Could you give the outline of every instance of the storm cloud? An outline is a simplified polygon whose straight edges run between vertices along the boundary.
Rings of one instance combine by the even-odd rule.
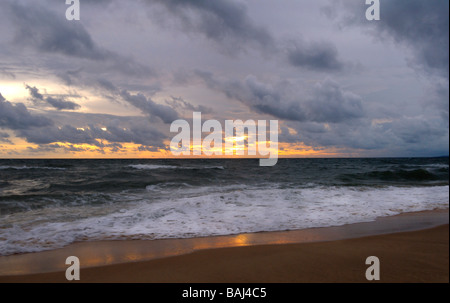
[[[139,109],[145,114],[149,115],[151,117],[157,117],[166,123],[171,123],[178,119],[178,115],[176,111],[170,107],[166,105],[159,104],[155,102],[149,98],[140,93],[134,95],[125,90],[120,91],[120,96],[126,101],[135,107]]]
[[[383,22],[377,22],[378,34],[382,36],[391,36],[396,42],[408,45],[414,54],[413,62],[430,73],[436,73],[441,76],[448,77],[449,67],[448,63],[449,61],[449,2],[445,0],[424,1],[418,0],[392,0],[390,1],[385,1],[381,7],[381,13],[383,16]]]
[[[93,67],[98,71],[102,71],[106,72],[110,71],[119,72],[127,75],[142,76],[150,76],[155,74],[154,70],[147,66],[137,62],[130,57],[126,57],[98,45],[81,22],[67,22],[63,13],[58,15],[46,8],[35,3],[31,8],[20,4],[16,2],[7,1],[4,5],[14,28],[14,44],[20,47],[25,47],[33,49],[40,53],[61,55],[78,60],[83,59],[87,59],[93,62],[94,66],[82,63],[88,71]]]
[[[247,8],[243,3],[232,0],[217,0],[213,1],[203,0],[146,0],[150,4],[158,4],[166,9],[166,12],[170,15],[175,16],[182,26],[181,28],[186,31],[192,31],[201,34],[208,39],[218,43],[229,51],[242,49],[246,45],[251,44],[256,45],[262,48],[273,48],[275,42],[268,30],[261,26],[256,25],[251,19],[247,13]],[[166,22],[172,18],[158,18],[159,22]]]
[[[9,144],[13,144],[12,141],[11,141],[7,138],[10,138],[10,135],[9,134],[4,132],[0,132],[0,142],[9,143]]]
[[[54,107],[55,109],[60,110],[75,110],[81,108],[79,107],[81,106],[76,103],[71,101],[67,101],[59,98],[55,98],[50,96],[46,97],[43,96],[36,87],[32,87],[28,85],[25,85],[26,88],[35,102],[42,101],[47,103]]]
[[[38,5],[34,5],[33,9],[29,9],[15,2],[7,2],[6,7],[10,13],[15,26],[15,41],[17,44],[35,47],[39,51],[51,53],[59,53],[68,56],[98,60],[103,60],[111,54],[97,46],[82,24],[73,22],[67,22],[64,17],[59,17],[48,10]]]
[[[69,21],[65,19],[66,4],[60,0],[22,1],[5,0],[0,11],[0,83],[0,138],[3,155],[44,156],[48,153],[69,154],[92,150],[121,153],[133,148],[132,155],[168,149],[164,143],[170,139],[169,124],[178,119],[190,119],[193,111],[201,111],[206,119],[279,119],[281,147],[321,151],[340,151],[342,156],[420,156],[448,154],[449,81],[448,72],[448,1],[400,0],[381,1],[381,21],[371,22],[365,19],[366,1],[322,0],[318,1],[264,0],[140,0],[123,2],[117,0],[81,1],[81,21]],[[23,139],[30,144],[24,148]]]
[[[18,103],[14,104],[6,100],[0,93],[0,128],[4,128],[14,130],[23,130],[32,128],[37,127],[41,127],[53,125],[53,121],[43,116],[35,115],[31,114],[23,103]]]
[[[235,99],[241,102],[257,112],[271,115],[278,118],[294,121],[308,121],[338,123],[345,121],[363,117],[364,113],[363,105],[361,97],[351,92],[343,90],[338,83],[329,78],[317,83],[309,93],[299,90],[293,84],[287,83],[281,83],[274,85],[261,82],[255,76],[251,75],[247,76],[244,81],[227,81],[221,82],[213,78],[212,74],[197,72],[197,75],[204,79],[206,84],[215,90],[222,92],[229,98]]]
[[[288,54],[287,57],[290,64],[297,67],[302,67],[313,70],[322,71],[338,71],[343,69],[344,63],[339,60],[337,48],[331,42],[314,42],[307,44],[301,41],[297,41],[287,50]]]
[[[203,0],[146,0],[151,4],[158,4],[165,8],[166,14],[162,16],[153,15],[159,22],[165,24],[173,20],[172,16],[181,23],[180,30],[198,33],[210,40],[214,41],[221,49],[231,54],[250,48],[255,48],[262,52],[265,56],[269,55],[278,57],[286,56],[286,60],[290,65],[318,71],[340,71],[346,65],[339,59],[337,47],[329,41],[304,43],[303,39],[295,38],[289,44],[273,36],[268,29],[255,23],[247,13],[247,6],[242,2],[231,0],[217,0],[213,1]]]
[[[165,147],[163,142],[165,135],[153,128],[151,124],[144,120],[128,117],[115,117],[111,116],[103,126],[89,125],[82,127],[76,127],[69,125],[43,127],[41,128],[32,128],[20,130],[19,135],[25,138],[28,142],[40,145],[51,144],[59,142],[79,145],[83,144],[87,144],[101,148],[108,147],[115,143],[130,143],[161,148]]]

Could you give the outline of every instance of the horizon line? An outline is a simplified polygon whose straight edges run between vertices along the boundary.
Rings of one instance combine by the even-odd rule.
[[[208,157],[166,157],[162,158],[158,157],[152,158],[95,158],[44,158],[46,157],[29,158],[23,157],[25,158],[0,158],[0,162],[2,160],[252,160],[267,159],[269,158],[247,157],[218,157],[214,158]],[[441,155],[439,156],[375,156],[371,157],[367,156],[359,156],[351,157],[353,156],[343,157],[342,156],[336,157],[278,157],[278,159],[356,159],[395,158],[446,158],[450,157],[450,155]]]

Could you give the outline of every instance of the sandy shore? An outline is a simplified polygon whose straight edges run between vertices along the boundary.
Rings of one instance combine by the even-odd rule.
[[[174,256],[166,256],[148,260],[83,268],[84,259],[80,258],[82,265],[80,282],[220,282],[228,283],[235,282],[366,282],[365,272],[368,267],[365,263],[367,256],[378,256],[381,264],[381,282],[449,282],[449,226],[447,224],[436,227],[413,231],[401,232],[336,240],[315,238],[301,243],[291,244],[281,241],[274,244],[230,245],[234,247],[206,249],[199,248],[189,253],[183,250],[183,245],[180,244],[181,253]],[[64,270],[56,272],[7,276],[0,276],[0,282],[66,282]],[[381,225],[387,225],[404,220],[417,220],[417,214],[413,216],[381,220]],[[323,234],[339,238],[338,234],[345,237],[337,228],[321,229],[316,235]],[[129,245],[144,245],[146,241],[109,241],[122,247]],[[45,253],[26,254],[21,257],[34,261]],[[98,248],[98,242],[83,243],[83,247]],[[351,224],[353,230],[362,224]],[[103,259],[114,258],[110,255],[105,255]],[[180,240],[171,240],[175,243],[181,243]],[[270,233],[273,238],[278,233]],[[20,256],[11,256],[11,260]],[[447,211],[444,215],[449,216]]]

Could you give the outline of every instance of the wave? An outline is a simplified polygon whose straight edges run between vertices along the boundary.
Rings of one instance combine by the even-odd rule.
[[[0,170],[10,170],[8,169],[15,170],[25,170],[34,169],[39,170],[37,169],[50,170],[66,170],[66,168],[56,167],[48,167],[30,166],[0,166]]]
[[[354,179],[359,181],[363,180],[368,181],[374,180],[391,181],[429,181],[448,180],[448,174],[441,174],[431,171],[427,169],[413,169],[409,170],[401,169],[396,170],[378,170],[364,173],[346,174],[341,175],[339,179],[346,181]]]
[[[242,190],[212,186],[198,189],[195,195],[186,195],[183,189],[183,195],[165,196],[158,200],[147,200],[151,193],[133,196],[127,195],[111,197],[114,202],[104,205],[86,203],[70,208],[64,205],[33,210],[3,217],[0,223],[0,255],[46,250],[61,247],[76,241],[87,241],[98,240],[187,238],[204,236],[225,235],[249,232],[274,231],[333,226],[372,221],[379,217],[395,215],[404,212],[428,210],[439,208],[448,208],[449,198],[449,186],[419,187],[399,187],[391,186],[382,188],[366,187],[325,187],[321,186],[299,189],[264,189],[246,188]],[[127,197],[130,203],[119,203]]]
[[[369,177],[378,178],[385,180],[396,180],[400,179],[407,180],[415,180],[419,181],[424,180],[440,180],[439,176],[436,175],[427,170],[421,169],[417,169],[413,170],[406,170],[384,171],[376,171],[369,173]]]
[[[433,163],[431,164],[423,164],[421,165],[407,164],[404,166],[413,167],[419,167],[436,168],[449,168],[449,164],[437,163]]]
[[[145,164],[135,164],[131,165],[127,166],[129,167],[140,170],[148,170],[167,169],[222,169],[220,170],[226,169],[222,166],[185,166],[165,165]]]

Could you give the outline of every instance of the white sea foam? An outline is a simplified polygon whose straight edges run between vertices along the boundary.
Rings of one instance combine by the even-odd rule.
[[[417,167],[432,168],[436,169],[437,168],[449,168],[449,166],[448,164],[440,163],[432,163],[430,164],[423,164],[419,165],[415,164],[405,164],[405,166],[412,167]]]
[[[272,231],[332,226],[371,221],[379,217],[395,215],[404,212],[419,211],[440,208],[449,208],[449,186],[421,187],[388,187],[380,188],[358,187],[318,187],[298,189],[282,189],[277,187],[261,189],[251,188],[244,185],[232,185],[221,187],[189,187],[175,188],[159,199],[153,199],[157,186],[143,193],[132,195],[115,195],[116,202],[106,205],[92,205],[88,203],[74,208],[67,207],[47,208],[3,216],[0,221],[0,254],[5,255],[14,253],[38,251],[60,247],[76,241],[115,239],[142,239],[175,238],[233,234],[247,232]]]

